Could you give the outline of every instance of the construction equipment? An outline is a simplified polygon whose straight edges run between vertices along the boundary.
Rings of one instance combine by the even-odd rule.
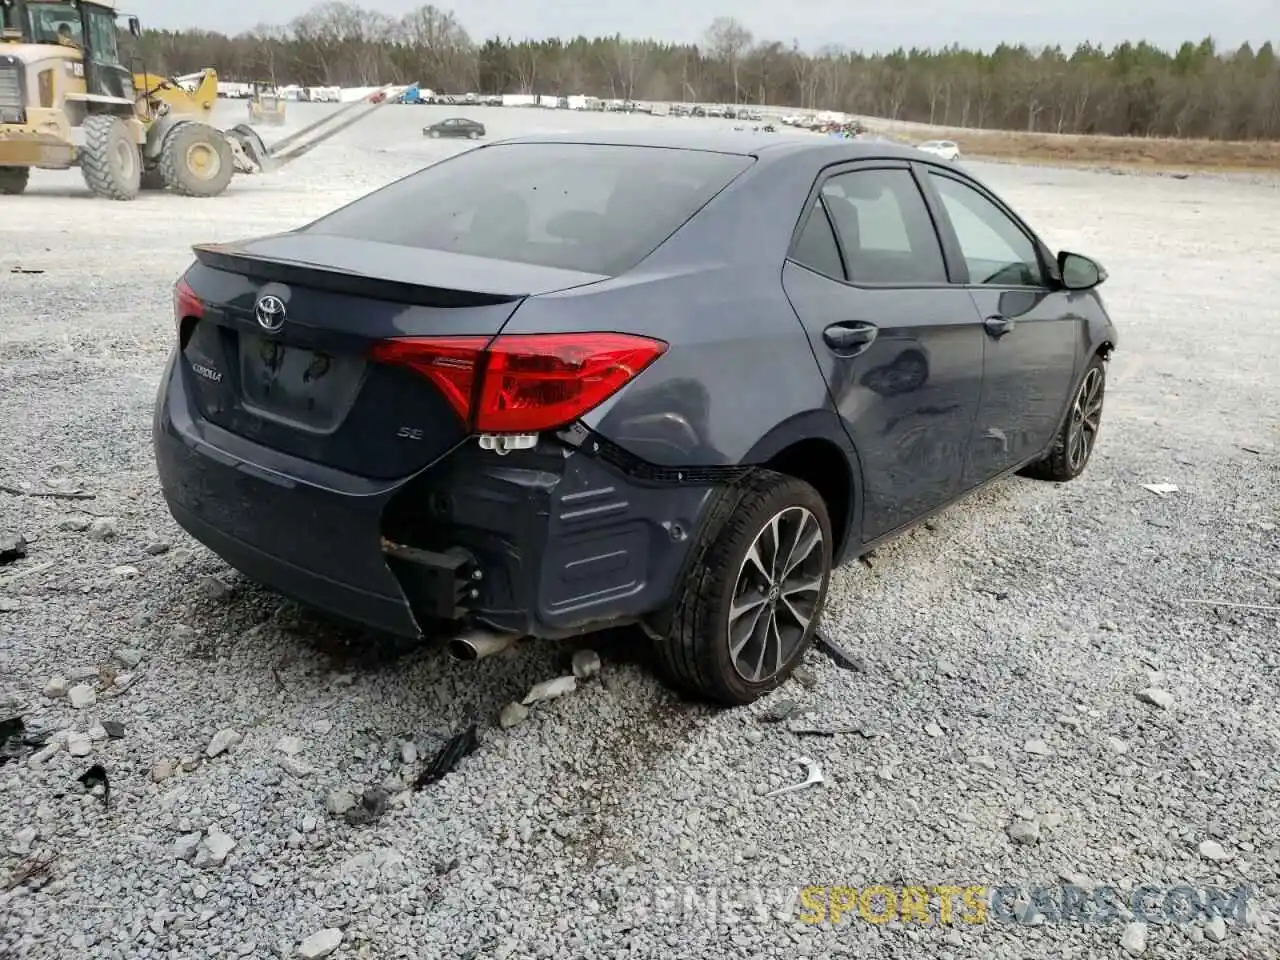
[[[277,126],[284,125],[286,120],[284,99],[279,96],[276,87],[256,82],[252,84],[251,97],[248,106],[250,122]]]
[[[78,165],[90,190],[100,197],[131,201],[144,189],[165,189],[194,198],[221,195],[235,173],[256,174],[293,160],[392,100],[401,87],[385,87],[332,113],[269,148],[252,128],[244,123],[224,132],[211,124],[217,98],[217,73],[211,69],[183,77],[165,77],[124,66],[117,47],[115,0],[0,0],[0,194],[20,194],[26,189],[31,168],[64,169]],[[142,29],[136,17],[126,18],[131,35],[139,37]]]

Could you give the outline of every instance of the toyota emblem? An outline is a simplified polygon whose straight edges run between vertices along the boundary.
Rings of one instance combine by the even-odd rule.
[[[266,295],[258,299],[255,309],[255,315],[258,323],[266,332],[277,332],[283,327],[287,314],[284,302],[278,297],[271,295]]]

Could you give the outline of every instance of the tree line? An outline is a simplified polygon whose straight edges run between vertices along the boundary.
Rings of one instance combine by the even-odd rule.
[[[206,30],[146,31],[129,48],[152,71],[181,75],[214,66],[222,79],[313,86],[357,86],[414,82],[440,92],[581,94],[620,99],[755,104],[808,111],[829,110],[959,128],[1237,140],[1280,139],[1280,66],[1271,43],[1221,51],[1210,37],[1167,51],[1143,42],[1123,43],[1109,50],[1087,43],[1072,49],[1003,44],[989,52],[950,47],[865,54],[834,44],[812,53],[779,41],[759,38],[731,16],[716,18],[699,44],[674,44],[619,36],[544,40],[473,39],[452,12],[427,5],[399,19],[346,2],[325,2],[286,26],[265,26],[233,37]]]

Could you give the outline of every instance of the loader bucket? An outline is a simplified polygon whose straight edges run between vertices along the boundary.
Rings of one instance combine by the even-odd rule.
[[[252,172],[266,172],[274,167],[271,154],[258,133],[246,124],[239,124],[224,133],[228,139],[232,141],[234,146],[238,146],[250,162],[258,169]]]

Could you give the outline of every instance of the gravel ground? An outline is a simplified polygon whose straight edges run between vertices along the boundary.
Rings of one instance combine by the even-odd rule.
[[[1179,180],[994,166],[980,170],[1056,244],[1097,255],[1112,273],[1105,290],[1123,340],[1110,372],[1105,433],[1086,477],[1063,486],[1005,481],[835,576],[826,631],[862,658],[860,671],[843,671],[815,653],[805,675],[754,708],[720,713],[679,702],[658,684],[633,634],[586,639],[604,658],[603,674],[503,731],[496,714],[532,684],[565,673],[570,647],[531,644],[476,665],[455,665],[431,650],[395,650],[339,628],[239,578],[170,522],[153,476],[148,437],[154,388],[173,335],[169,292],[194,243],[288,228],[461,146],[423,141],[417,130],[444,110],[393,107],[275,176],[238,179],[225,197],[205,202],[152,194],[126,205],[89,198],[76,173],[36,173],[29,195],[0,202],[0,484],[21,490],[87,490],[95,499],[76,501],[0,493],[0,530],[25,535],[28,556],[0,567],[0,687],[36,729],[59,731],[44,750],[0,766],[0,957],[290,957],[310,937],[306,955],[344,957],[1116,957],[1144,949],[1130,917],[1082,925],[1018,912],[1027,923],[803,923],[786,896],[804,885],[938,884],[1252,887],[1245,923],[1148,924],[1145,957],[1279,957],[1280,794],[1277,615],[1280,598],[1280,285],[1275,183],[1208,177]],[[480,748],[443,781],[414,793],[391,789],[389,809],[364,825],[327,811],[330,794],[413,775],[472,714],[481,719]],[[488,109],[481,114],[495,136],[586,121],[565,115]],[[811,712],[806,723],[861,728],[862,734],[808,737],[760,717],[786,699]],[[803,777],[802,755],[821,762],[826,783],[782,798],[762,794]],[[108,805],[76,780],[95,762],[109,773]],[[730,924],[729,893],[776,909]],[[77,708],[51,684],[85,685],[97,703]],[[1137,697],[1146,688],[1168,692],[1167,709]],[[230,749],[210,758],[211,739],[229,729]],[[1164,497],[1142,487],[1156,481],[1178,485]],[[683,122],[604,116],[612,124]],[[123,737],[102,738],[108,720],[123,724]]]

